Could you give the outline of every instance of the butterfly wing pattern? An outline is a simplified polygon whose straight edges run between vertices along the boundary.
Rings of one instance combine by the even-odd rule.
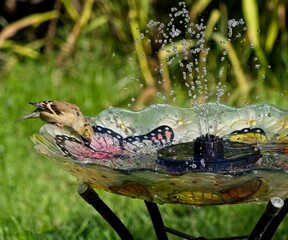
[[[83,160],[88,159],[91,161],[99,160],[103,160],[124,159],[135,153],[140,151],[148,153],[152,151],[156,148],[162,147],[168,144],[172,143],[174,136],[173,130],[168,126],[160,126],[151,131],[147,133],[142,135],[130,136],[124,138],[119,134],[112,130],[108,128],[102,127],[97,125],[93,127],[94,132],[94,136],[92,138],[91,143],[81,141],[76,138],[70,136],[62,135],[55,135],[55,141],[57,145],[61,150],[65,156],[69,157],[75,160]]]
[[[111,130],[107,128],[103,128],[99,126],[93,127],[94,132],[94,136],[93,136],[90,144],[86,142],[81,141],[74,137],[63,135],[55,135],[55,141],[57,145],[61,150],[65,156],[69,157],[75,160],[94,159],[112,159],[115,155],[119,154],[123,154],[125,152],[122,148],[122,144],[123,140],[122,136]]]

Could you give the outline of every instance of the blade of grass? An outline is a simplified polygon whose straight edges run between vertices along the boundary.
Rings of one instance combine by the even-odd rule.
[[[146,57],[141,36],[140,29],[137,12],[136,4],[135,0],[128,0],[129,10],[130,27],[131,29],[132,34],[136,52],[137,56],[140,66],[141,71],[143,75],[147,86],[154,86],[154,80],[151,72],[149,68],[147,57]]]
[[[127,12],[128,6],[126,6],[127,2],[127,0],[114,1],[106,1],[102,0],[97,2],[100,5],[96,5],[99,9],[100,14],[106,15],[109,21],[109,25],[112,29],[113,31],[116,35],[120,44],[124,43],[134,44],[131,41],[130,31],[127,28],[128,23],[127,19],[128,11]],[[125,17],[123,19],[123,10],[124,12]]]
[[[229,58],[231,62],[238,85],[240,91],[244,98],[248,96],[249,91],[251,87],[247,79],[241,66],[240,61],[231,43],[224,37],[221,34],[217,33],[213,33],[212,35],[212,39],[214,39],[219,46],[224,49],[227,50]]]
[[[42,23],[50,20],[59,16],[59,13],[56,11],[52,11],[43,13],[39,14],[33,14],[14,22],[5,27],[0,33],[0,49],[1,47],[1,46],[5,40],[15,35],[19,30],[24,28],[30,26],[37,24],[38,25]]]
[[[63,61],[71,52],[73,48],[76,41],[77,40],[84,25],[87,23],[91,16],[93,4],[94,4],[94,0],[87,0],[84,5],[83,10],[81,14],[78,18],[74,26],[60,52],[58,56],[57,57],[57,64],[60,65]]]
[[[199,0],[191,7],[189,15],[190,15],[192,21],[196,19],[207,7],[211,2],[211,0]]]
[[[205,36],[205,41],[208,41],[210,39],[213,32],[215,26],[219,20],[221,15],[219,10],[216,10],[216,9],[212,11],[206,25]]]
[[[267,35],[265,39],[265,51],[269,54],[272,50],[275,44],[277,37],[279,33],[280,26],[280,22],[278,18],[278,8],[279,10],[278,0],[274,1],[272,1],[274,8],[274,9],[269,26],[267,31]]]
[[[260,40],[260,31],[259,22],[258,5],[256,0],[242,0],[243,13],[247,27],[249,39],[254,48],[256,54],[261,64],[261,65],[266,67],[268,65],[266,57],[261,47]]]
[[[141,28],[145,27],[148,21],[149,10],[149,6],[150,2],[149,0],[140,0],[142,1],[137,1],[138,6],[137,7],[139,19],[139,24]]]
[[[73,5],[73,1],[69,0],[61,0],[61,1],[65,7],[65,9],[73,20],[76,21],[78,19],[79,15],[78,11],[76,9]]]
[[[218,26],[218,31],[222,33],[223,35],[227,37],[228,33],[227,22],[228,24],[228,12],[226,4],[223,2],[222,1],[219,5],[220,11],[221,12],[221,16]]]
[[[47,54],[53,50],[51,49],[53,49],[56,37],[58,22],[59,18],[53,18],[49,23],[49,24],[46,35],[44,50],[44,53]],[[55,11],[60,12],[62,7],[62,3],[60,0],[56,0],[54,4],[53,8]]]
[[[38,54],[40,53],[29,46],[23,46],[13,41],[7,40],[2,44],[1,48],[8,48],[12,49],[12,51],[23,56],[25,56],[31,58],[38,59],[40,54]]]
[[[108,21],[108,17],[105,15],[101,16],[100,16],[94,19],[87,25],[83,31],[84,33],[88,33],[95,30],[97,28],[107,23]]]

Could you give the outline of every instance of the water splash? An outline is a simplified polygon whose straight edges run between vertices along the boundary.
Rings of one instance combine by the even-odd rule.
[[[206,27],[202,18],[199,23],[192,23],[185,2],[180,2],[177,7],[172,7],[169,16],[169,22],[166,24],[151,20],[147,25],[151,36],[152,31],[154,38],[149,41],[153,43],[161,45],[158,52],[158,57],[160,62],[159,67],[157,70],[163,77],[161,84],[166,84],[169,79],[165,79],[167,76],[167,66],[175,66],[181,70],[181,74],[179,77],[184,84],[186,89],[188,100],[193,107],[207,101],[214,93],[208,80],[207,57],[211,47],[207,44],[206,33]],[[223,94],[223,88],[217,88],[215,89],[217,100],[218,102]],[[231,23],[230,26],[231,31],[236,24]],[[215,85],[220,85],[219,80]]]
[[[247,41],[242,37],[246,30],[244,19],[230,19],[227,23],[227,36],[221,35],[215,26],[213,30],[207,29],[206,19],[200,18],[197,23],[192,22],[185,2],[179,2],[177,6],[171,8],[167,22],[162,22],[150,19],[147,25],[147,29],[140,33],[139,39],[148,45],[152,50],[152,56],[158,59],[158,65],[154,67],[154,75],[158,91],[156,93],[158,103],[170,103],[177,104],[177,100],[181,101],[182,97],[178,97],[185,92],[186,106],[198,106],[210,101],[218,103],[222,102],[222,99],[231,97],[224,82],[225,74],[230,66],[229,61],[229,48],[224,47],[222,52],[217,59],[209,57],[215,53],[211,53],[211,49],[215,49],[215,39],[212,39],[213,34],[218,34],[220,39],[218,44],[225,46],[225,44],[235,41]],[[213,125],[203,124],[200,119],[207,119],[207,113],[199,111],[198,115],[200,132],[216,133],[219,124],[218,113],[216,113]],[[208,66],[212,66],[211,61],[220,62],[219,67],[218,74],[214,75]],[[134,95],[127,107],[131,107],[136,103],[139,98]],[[260,69],[261,67],[257,58],[254,59],[254,69]],[[138,89],[145,90],[145,83],[138,82]]]

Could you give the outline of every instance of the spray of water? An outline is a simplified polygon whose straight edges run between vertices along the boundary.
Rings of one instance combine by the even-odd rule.
[[[177,6],[171,8],[168,22],[164,23],[159,21],[151,20],[147,23],[147,29],[140,34],[141,41],[152,46],[158,46],[154,56],[158,58],[159,63],[154,69],[155,77],[158,74],[157,84],[158,92],[157,91],[158,102],[165,102],[171,99],[175,103],[177,99],[177,89],[182,88],[186,94],[187,103],[191,106],[198,107],[197,113],[200,133],[211,133],[216,132],[219,124],[218,115],[218,109],[215,115],[214,123],[208,123],[208,117],[209,113],[200,106],[209,101],[220,103],[223,96],[228,96],[231,94],[226,91],[226,86],[221,80],[223,75],[227,70],[230,64],[220,64],[228,60],[229,49],[224,49],[220,57],[215,64],[221,66],[218,71],[218,75],[215,76],[211,74],[208,68],[209,55],[215,44],[211,39],[211,32],[207,37],[207,27],[203,18],[199,19],[197,23],[192,22],[185,2],[179,2]],[[245,24],[243,19],[230,19],[227,23],[227,37],[222,38],[227,40],[220,40],[220,44],[226,44],[226,41],[230,42],[241,39],[242,33],[246,31]],[[128,106],[129,108],[136,102],[137,98],[134,96]],[[137,84],[140,89],[144,88],[144,84],[137,80]],[[255,60],[255,69],[260,68],[257,57]],[[216,27],[212,33],[217,31]],[[173,72],[180,72],[180,75]],[[176,79],[175,83],[172,81]]]

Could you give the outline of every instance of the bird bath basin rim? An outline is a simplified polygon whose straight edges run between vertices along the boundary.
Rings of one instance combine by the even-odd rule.
[[[100,113],[97,117],[87,118],[95,132],[95,138],[92,142],[93,147],[89,148],[66,128],[60,129],[48,123],[41,128],[40,134],[35,134],[32,139],[36,146],[36,150],[43,155],[54,160],[63,168],[71,173],[83,182],[89,182],[92,186],[114,193],[160,203],[181,203],[199,205],[221,204],[254,201],[262,202],[268,200],[271,196],[288,197],[287,172],[287,139],[288,129],[284,124],[288,123],[288,113],[271,105],[263,104],[234,108],[215,103],[209,103],[192,108],[179,108],[174,106],[158,104],[137,112],[115,108],[110,108]],[[206,134],[208,130],[212,133],[225,139],[236,140],[258,146],[263,156],[260,165],[254,165],[241,169],[234,168],[227,171],[214,172],[172,171],[156,163],[158,150],[175,144],[189,142],[202,134]],[[101,145],[101,155],[94,150],[104,138],[107,145]]]

